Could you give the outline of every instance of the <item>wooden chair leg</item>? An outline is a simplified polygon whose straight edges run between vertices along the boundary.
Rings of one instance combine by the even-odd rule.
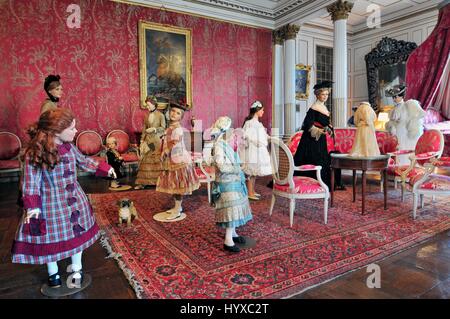
[[[404,193],[406,185],[405,185],[404,181],[402,181],[401,186],[401,200],[403,203],[404,199]]]
[[[295,199],[290,199],[290,206],[289,204],[290,212],[290,225],[292,228],[293,222],[293,220],[295,208]]]
[[[271,216],[272,214],[275,202],[275,196],[276,195],[272,194],[272,198],[271,203],[269,214]]]

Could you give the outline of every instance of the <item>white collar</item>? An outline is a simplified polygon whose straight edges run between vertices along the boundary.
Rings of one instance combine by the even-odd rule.
[[[318,100],[316,100],[315,103],[312,104],[310,108],[321,113],[325,115],[330,116],[330,113],[327,108],[325,104],[322,102]]]

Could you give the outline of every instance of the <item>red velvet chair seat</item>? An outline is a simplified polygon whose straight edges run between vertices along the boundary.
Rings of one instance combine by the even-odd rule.
[[[124,162],[135,162],[139,160],[137,154],[135,153],[124,153],[126,154],[121,154],[122,159],[123,157]]]
[[[18,160],[0,160],[0,170],[13,169],[20,169],[20,161]]]

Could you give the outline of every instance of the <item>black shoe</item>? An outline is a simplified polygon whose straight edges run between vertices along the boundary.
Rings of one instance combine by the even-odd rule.
[[[229,246],[225,244],[224,245],[224,250],[231,252],[238,253],[236,252],[240,252],[240,251],[239,247],[235,246],[237,245]]]
[[[336,185],[334,188],[334,190],[339,190],[337,191],[342,190],[346,190],[346,187],[343,185]]]
[[[59,273],[56,273],[48,277],[48,286],[51,288],[57,288],[61,287],[62,283],[61,278],[59,275]],[[59,278],[56,277],[59,276]]]
[[[245,238],[242,236],[237,236],[239,237],[234,237],[232,238],[234,242],[234,243],[245,244],[246,242]]]

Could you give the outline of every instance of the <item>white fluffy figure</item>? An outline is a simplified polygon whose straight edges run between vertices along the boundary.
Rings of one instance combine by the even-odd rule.
[[[397,137],[398,141],[398,150],[407,150],[414,151],[416,145],[418,140],[423,133],[423,120],[426,114],[426,113],[421,107],[418,101],[411,99],[405,102],[402,98],[407,87],[401,86],[397,86],[392,89],[387,91],[386,94],[392,96],[396,104],[394,109],[389,113],[389,122],[386,123],[386,128],[389,132]],[[408,155],[403,155],[398,158],[397,162],[401,165],[408,165],[409,163]]]

